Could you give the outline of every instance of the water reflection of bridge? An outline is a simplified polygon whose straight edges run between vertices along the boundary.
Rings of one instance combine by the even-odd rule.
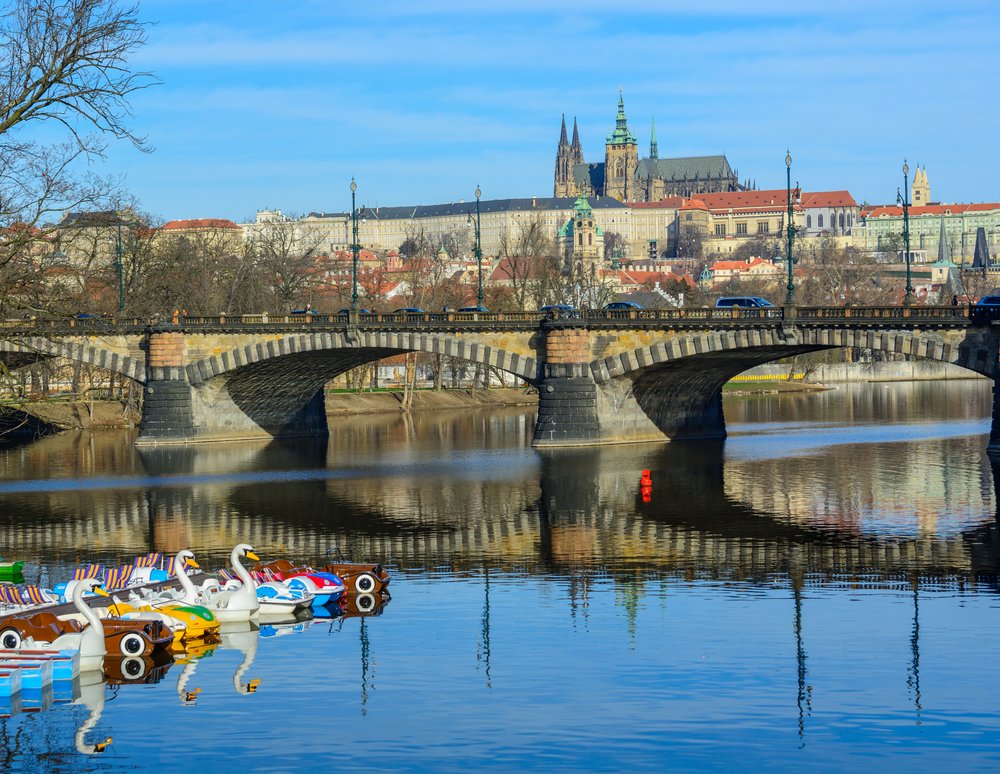
[[[777,508],[769,490],[746,485],[741,462],[725,461],[720,445],[677,444],[636,453],[636,447],[547,452],[539,458],[526,451],[509,472],[472,472],[465,477],[422,469],[418,458],[379,467],[380,449],[347,469],[327,460],[328,448],[270,445],[254,449],[229,447],[176,449],[124,460],[123,468],[159,478],[109,482],[108,487],[26,494],[3,493],[4,553],[71,561],[100,557],[108,562],[151,549],[173,551],[187,546],[221,561],[233,540],[246,540],[268,555],[319,560],[328,545],[339,544],[350,554],[395,562],[402,568],[469,567],[487,564],[530,573],[573,572],[581,568],[761,579],[776,572],[815,577],[862,576],[963,579],[998,574],[1000,539],[995,521],[977,522],[950,534],[936,530],[925,512],[917,534],[866,533],[852,516],[850,499],[837,505],[843,518],[835,524],[795,517]],[[642,503],[637,487],[637,470],[652,468],[655,485],[651,503]],[[773,484],[794,492],[796,482],[785,477]],[[294,500],[289,499],[288,479],[294,479]],[[132,455],[131,446],[124,442],[120,453]]]

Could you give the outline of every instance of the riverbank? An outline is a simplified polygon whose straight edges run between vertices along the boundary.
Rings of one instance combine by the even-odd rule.
[[[537,392],[533,390],[508,388],[492,388],[488,390],[455,389],[449,390],[418,390],[414,392],[411,411],[431,410],[451,410],[473,408],[494,408],[536,405],[537,401]],[[328,415],[334,415],[399,412],[403,399],[403,392],[399,390],[372,392],[340,392],[326,391],[326,409]]]
[[[135,428],[140,418],[131,413],[125,403],[118,401],[39,401],[23,404],[15,413],[20,417],[26,414],[35,419],[28,426],[23,421],[12,419],[12,426],[19,427],[23,425],[29,435],[55,430],[94,430]],[[525,389],[496,388],[488,390],[416,390],[413,395],[411,411],[436,410],[452,410],[532,406],[537,403],[537,392]],[[399,413],[403,398],[403,391],[388,390],[373,392],[326,392],[327,415],[344,415],[382,413]]]

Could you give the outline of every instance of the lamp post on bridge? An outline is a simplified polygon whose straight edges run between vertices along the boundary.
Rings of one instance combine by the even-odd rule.
[[[904,178],[904,186],[902,195],[897,188],[897,203],[902,206],[903,216],[903,227],[904,255],[906,274],[906,284],[903,302],[904,306],[911,306],[913,298],[913,290],[911,279],[910,235],[908,224],[909,197],[908,174],[908,165],[904,158],[903,170]]]
[[[793,247],[795,232],[795,227],[793,221],[793,205],[790,172],[792,160],[790,151],[786,151],[785,159],[787,178],[787,227],[786,231],[787,237],[787,280],[785,305],[791,307],[794,303],[793,260]]]
[[[356,196],[357,184],[353,176],[350,185],[352,200],[351,216],[352,222],[352,285],[351,312],[356,314],[358,306],[358,289],[357,282],[359,255],[358,230],[356,202]]]
[[[481,234],[480,205],[481,190],[479,186],[475,189],[476,205],[475,238],[475,253],[478,269],[478,280],[477,307],[484,308],[484,302],[482,263]],[[467,217],[467,223],[472,224],[471,213]]]
[[[115,249],[116,260],[115,265],[118,283],[118,310],[119,314],[123,313],[125,309],[123,273],[123,253],[121,217],[119,213],[117,220],[117,231]]]

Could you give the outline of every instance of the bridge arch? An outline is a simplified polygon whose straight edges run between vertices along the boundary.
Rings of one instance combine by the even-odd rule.
[[[967,336],[958,342],[933,333],[898,330],[883,331],[817,327],[801,327],[789,330],[777,327],[768,329],[739,329],[688,334],[593,361],[589,364],[594,380],[599,384],[660,367],[678,366],[687,359],[693,367],[700,361],[713,360],[722,366],[719,376],[728,373],[731,377],[751,367],[782,358],[819,350],[849,347],[865,348],[895,354],[901,354],[955,365],[994,379],[998,373],[997,353],[991,343],[978,336]],[[714,356],[722,353],[729,355],[724,361]]]
[[[87,343],[78,343],[71,340],[66,341],[41,337],[28,337],[17,339],[0,339],[0,359],[13,359],[15,368],[24,367],[43,359],[52,358],[63,359],[101,368],[123,375],[139,383],[145,383],[147,379],[145,363],[114,351]]]
[[[535,383],[539,380],[537,360],[499,348],[467,341],[459,337],[434,333],[425,334],[373,331],[321,332],[291,336],[237,348],[201,359],[187,366],[188,381],[194,386],[248,367],[287,357],[301,361],[309,359],[314,363],[313,371],[322,371],[328,379],[364,363],[407,352],[419,352],[448,356],[508,372],[530,383]],[[342,356],[330,358],[315,357],[323,353]]]

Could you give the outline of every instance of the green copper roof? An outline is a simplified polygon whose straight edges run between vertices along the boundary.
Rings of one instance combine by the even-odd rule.
[[[627,122],[624,110],[623,96],[620,89],[620,94],[618,106],[618,112],[616,120],[616,127],[613,133],[607,137],[608,144],[637,144],[636,137],[629,132],[627,126]]]
[[[655,113],[652,117],[651,130],[650,153],[650,159],[658,159],[658,150],[655,125]]]
[[[576,200],[573,207],[574,211],[577,213],[577,217],[585,217],[589,218],[592,217],[592,209],[586,196],[580,195]]]

